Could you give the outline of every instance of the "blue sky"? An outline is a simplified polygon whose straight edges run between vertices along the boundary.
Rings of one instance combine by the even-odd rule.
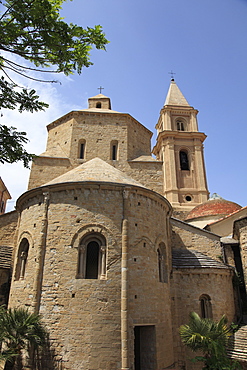
[[[170,81],[169,71],[174,70],[176,82],[190,104],[199,110],[198,118],[200,131],[205,132],[208,137],[205,142],[205,157],[209,191],[216,192],[226,199],[234,201],[242,205],[247,205],[247,197],[245,189],[246,175],[246,163],[245,154],[247,127],[247,0],[155,0],[151,1],[143,0],[93,0],[89,1],[75,0],[66,2],[63,6],[62,14],[66,21],[86,26],[101,24],[110,42],[106,52],[92,50],[93,67],[84,69],[80,76],[75,75],[68,78],[60,77],[62,85],[33,85],[50,104],[50,108],[44,113],[21,115],[15,112],[6,112],[4,116],[5,122],[27,131],[30,139],[29,148],[37,154],[44,151],[46,140],[45,126],[54,119],[73,109],[82,109],[87,107],[87,98],[99,93],[98,86],[104,86],[103,93],[111,98],[113,110],[129,113],[154,132],[154,144],[156,137],[155,126],[166,96]],[[9,205],[9,209],[13,208],[16,197],[26,190],[28,173],[20,165],[2,166],[0,174],[14,199]]]

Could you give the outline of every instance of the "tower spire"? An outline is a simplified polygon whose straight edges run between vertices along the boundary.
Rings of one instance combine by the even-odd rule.
[[[185,106],[189,106],[189,104],[188,102],[177,85],[173,78],[172,77],[170,85],[166,98],[164,106],[169,105]]]
[[[154,148],[153,152],[159,160],[163,162],[164,182],[164,195],[170,202],[176,211],[187,211],[204,202],[208,199],[208,193],[203,152],[203,145],[206,135],[198,131],[197,114],[199,112],[190,105],[173,79],[172,78],[163,108],[161,110],[159,119],[156,128],[158,132],[157,143]]]

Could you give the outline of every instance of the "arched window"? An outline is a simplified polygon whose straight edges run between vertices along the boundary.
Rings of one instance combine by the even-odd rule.
[[[181,120],[177,120],[176,122],[177,130],[180,131],[185,131],[185,125],[183,121]]]
[[[79,158],[81,159],[85,159],[85,147],[86,141],[84,140],[80,140],[79,143]]]
[[[189,170],[189,164],[188,155],[186,151],[180,151],[179,155],[180,161],[180,169],[183,170]]]
[[[78,255],[78,259],[77,278],[90,279],[98,279],[106,277],[106,242],[104,237],[100,234],[96,233],[92,233],[84,237],[81,241],[79,247]]]
[[[158,265],[159,281],[164,283],[168,283],[167,268],[166,253],[165,244],[160,242],[159,247],[157,250],[158,260]]]
[[[111,148],[110,159],[113,160],[118,160],[118,141],[115,140],[111,142]]]
[[[97,102],[96,104],[96,108],[101,108],[101,102]]]
[[[26,268],[27,261],[29,248],[29,243],[27,239],[25,238],[23,238],[20,244],[18,254],[18,258],[17,262],[15,278],[16,280],[23,279],[24,279]]]
[[[212,318],[212,314],[211,297],[206,294],[202,294],[199,299],[200,303],[200,307],[201,315],[202,318]]]
[[[158,255],[158,264],[159,280],[161,282],[163,282],[163,257],[161,252],[159,248],[157,251]]]

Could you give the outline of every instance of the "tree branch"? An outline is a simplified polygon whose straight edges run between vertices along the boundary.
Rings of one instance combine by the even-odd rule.
[[[35,68],[33,68],[21,65],[14,62],[5,58],[3,58],[4,61],[9,64],[12,64],[23,69],[34,71],[45,73],[60,73],[56,70],[46,70]],[[0,58],[1,60],[1,56]]]
[[[55,80],[44,80],[35,78],[27,75],[9,66],[10,67],[6,66],[4,67],[8,69],[9,69],[22,76],[28,79],[39,82],[48,83],[58,83],[62,84],[59,81]],[[4,71],[3,67],[2,69],[1,67],[2,71]]]

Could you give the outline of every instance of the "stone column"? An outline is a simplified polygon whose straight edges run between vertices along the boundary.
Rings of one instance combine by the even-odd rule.
[[[49,195],[48,191],[43,193],[44,198],[43,205],[44,209],[43,210],[43,214],[41,223],[41,227],[40,236],[37,247],[37,266],[35,274],[34,287],[34,298],[33,303],[34,311],[35,313],[39,313],[41,294],[42,289],[43,273],[45,255],[46,247],[47,234],[48,222],[48,215],[49,199]]]
[[[20,265],[21,263],[20,268],[20,279],[22,280],[24,277],[26,265],[27,257],[28,255],[26,251],[22,251],[21,254],[20,258],[21,262]]]
[[[198,111],[196,111],[194,110],[191,114],[191,131],[196,132],[198,131],[198,127],[197,116]]]
[[[196,173],[197,190],[200,192],[205,191],[205,193],[207,192],[207,188],[205,170],[204,166],[203,153],[203,145],[198,143],[196,143],[195,148],[195,161],[196,169],[195,167]],[[207,194],[201,196],[200,202],[203,202],[207,200]]]
[[[128,280],[128,228],[127,209],[128,191],[124,190],[123,193],[123,210],[122,233],[122,251],[121,274],[121,365],[122,363],[121,370],[129,370],[129,361],[128,338]]]
[[[164,173],[166,169],[168,170],[165,175],[164,178],[164,194],[167,199],[173,204],[178,204],[179,201],[178,196],[178,191],[177,172],[176,167],[177,165],[175,149],[175,145],[174,138],[170,137],[171,138],[167,138],[163,144],[164,148],[165,149],[163,153],[164,157],[163,167],[165,168]],[[167,163],[167,168],[166,166]]]
[[[171,111],[170,110],[166,110],[163,115],[163,130],[172,130],[171,114]]]
[[[77,274],[77,278],[84,278],[85,276],[85,259],[86,249],[86,245],[82,244],[84,245],[79,245],[78,250],[78,261]]]
[[[106,277],[106,246],[101,246],[100,253],[101,251],[101,262],[100,277],[101,279],[105,279]]]

